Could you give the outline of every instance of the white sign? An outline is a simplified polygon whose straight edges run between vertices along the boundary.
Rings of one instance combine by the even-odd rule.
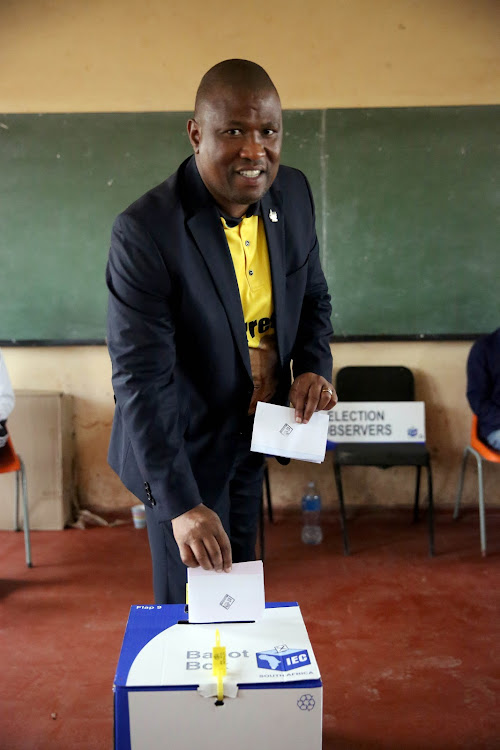
[[[328,436],[327,440],[330,445],[340,443],[380,443],[395,442],[424,443],[426,439],[425,426],[425,402],[415,401],[408,402],[398,401],[392,402],[338,402],[336,406],[328,412],[329,417]]]

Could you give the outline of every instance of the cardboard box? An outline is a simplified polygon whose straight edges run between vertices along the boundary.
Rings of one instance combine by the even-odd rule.
[[[207,750],[266,750],[270,748],[320,750],[322,746],[322,685],[319,671],[299,607],[296,603],[267,604],[263,619],[253,623],[187,624],[184,605],[135,605],[131,609],[116,673],[114,688],[115,726],[115,750],[193,750],[198,747]],[[226,647],[227,674],[224,678],[224,705],[216,705],[217,680],[212,674],[212,652],[217,627],[222,645]]]
[[[54,391],[43,391],[15,390],[16,403],[7,423],[16,452],[23,458],[26,471],[30,529],[35,530],[61,530],[71,518],[74,501],[73,464],[72,396]],[[15,485],[15,474],[11,473],[0,475],[0,529],[14,529]],[[20,521],[23,526],[23,512],[20,506]]]

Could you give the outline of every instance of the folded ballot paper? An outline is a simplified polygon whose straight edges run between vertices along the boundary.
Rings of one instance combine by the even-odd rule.
[[[315,412],[307,424],[300,424],[295,422],[295,412],[293,408],[280,406],[258,401],[255,416],[251,446],[251,451],[272,455],[302,460],[317,463],[322,463],[325,457],[329,417],[328,412]]]
[[[188,618],[190,623],[238,622],[244,621],[249,622],[260,620],[263,615],[265,607],[263,564],[261,560],[241,563],[233,563],[232,569],[230,573],[203,570],[202,568],[188,568]]]

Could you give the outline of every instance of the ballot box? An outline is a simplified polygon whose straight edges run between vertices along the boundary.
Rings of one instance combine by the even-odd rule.
[[[320,750],[322,743],[322,684],[319,671],[298,603],[268,603],[261,619],[256,622],[225,622],[217,624],[188,624],[184,605],[134,605],[131,609],[120,654],[114,685],[114,726],[115,750],[192,750],[197,747],[206,750],[266,750],[270,748]],[[216,643],[217,632],[226,657],[226,673],[222,680],[223,694],[212,669],[212,650]]]

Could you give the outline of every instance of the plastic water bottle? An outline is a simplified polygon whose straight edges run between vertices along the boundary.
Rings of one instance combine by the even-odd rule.
[[[312,480],[308,485],[306,492],[302,499],[302,508],[303,524],[301,536],[303,543],[307,544],[316,545],[321,543],[323,539],[323,534],[320,521],[321,503],[321,498],[319,494],[316,490],[315,484]]]

